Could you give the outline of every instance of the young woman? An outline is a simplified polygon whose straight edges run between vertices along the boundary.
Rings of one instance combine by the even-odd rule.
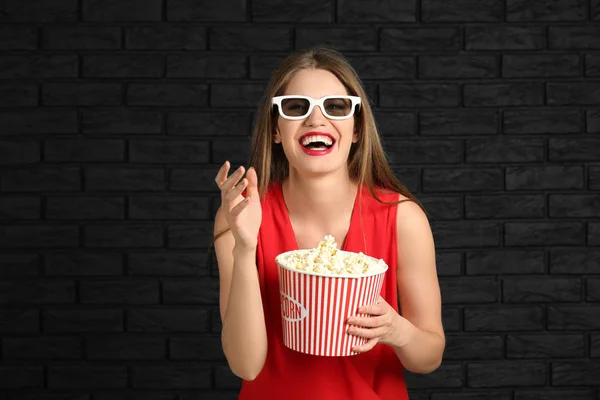
[[[419,373],[429,373],[440,365],[445,344],[445,338],[441,320],[441,301],[436,269],[434,243],[427,217],[420,204],[396,179],[387,162],[369,103],[360,79],[344,57],[331,49],[317,48],[290,55],[273,73],[259,110],[253,136],[250,168],[246,171],[242,165],[229,175],[230,163],[225,161],[215,179],[221,191],[222,203],[215,217],[215,247],[220,277],[220,310],[223,323],[222,344],[229,366],[243,381],[240,399],[333,399],[394,400],[408,399],[403,368]],[[356,310],[371,316],[363,318],[353,317],[348,320],[350,334],[370,339],[356,350],[358,355],[346,357],[319,357],[296,352],[283,345],[278,282],[275,256],[285,251],[315,247],[328,233],[334,237],[340,248],[384,259],[389,267],[378,304]]]

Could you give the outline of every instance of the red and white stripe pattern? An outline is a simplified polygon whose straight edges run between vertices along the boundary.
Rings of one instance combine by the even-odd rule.
[[[352,351],[354,346],[366,343],[368,339],[350,335],[346,331],[348,327],[346,322],[349,317],[355,315],[363,318],[367,314],[356,314],[358,308],[365,305],[377,303],[382,287],[385,271],[376,275],[361,277],[316,276],[290,270],[278,265],[278,269],[284,345],[292,349],[303,353],[321,356],[347,356],[357,354]]]

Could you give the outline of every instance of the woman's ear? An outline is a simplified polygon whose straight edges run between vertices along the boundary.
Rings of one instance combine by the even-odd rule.
[[[357,132],[357,129],[354,129],[353,135],[352,138],[352,143],[357,143],[359,138],[359,136]]]
[[[274,134],[273,135],[273,142],[277,144],[280,144],[281,142],[281,136],[278,129],[276,129]]]

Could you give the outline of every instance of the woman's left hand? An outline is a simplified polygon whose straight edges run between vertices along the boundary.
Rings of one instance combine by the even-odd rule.
[[[349,328],[348,333],[352,335],[369,339],[365,344],[354,348],[355,352],[362,353],[370,350],[378,343],[396,346],[400,346],[408,340],[406,336],[409,323],[410,322],[401,316],[380,296],[378,304],[364,306],[358,309],[358,314],[370,314],[370,317],[361,317],[355,316],[348,319]]]

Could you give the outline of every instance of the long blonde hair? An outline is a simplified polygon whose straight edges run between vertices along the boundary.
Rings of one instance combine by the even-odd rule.
[[[360,111],[355,114],[355,126],[359,141],[351,146],[348,162],[350,179],[360,187],[366,186],[373,197],[382,203],[375,190],[376,186],[401,194],[408,199],[399,201],[413,201],[425,211],[424,207],[408,189],[400,183],[392,171],[383,148],[366,92],[357,73],[344,56],[337,51],[326,47],[317,47],[291,54],[281,62],[272,74],[259,108],[253,133],[249,165],[254,167],[257,173],[260,196],[264,197],[271,183],[286,178],[289,172],[289,164],[280,144],[274,144],[273,140],[278,114],[276,109],[271,104],[271,98],[282,95],[296,72],[305,69],[321,69],[329,71],[337,77],[346,88],[350,95],[359,96],[362,100]]]

